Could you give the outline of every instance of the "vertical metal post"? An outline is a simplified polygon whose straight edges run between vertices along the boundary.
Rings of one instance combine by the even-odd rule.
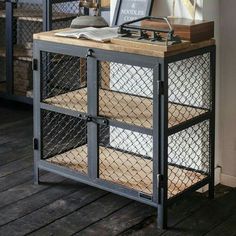
[[[13,26],[14,22],[13,15],[13,3],[10,1],[6,1],[6,30],[5,28],[6,34],[6,73],[7,87],[7,91],[9,94],[13,94],[14,92],[14,71],[13,50],[14,43],[13,36]]]
[[[211,108],[210,127],[210,174],[209,193],[209,198],[212,199],[214,198],[214,194],[215,176],[215,100],[216,74],[216,47],[214,46],[210,52],[210,70],[211,76],[210,74],[211,81],[210,85],[211,93],[211,98],[210,96],[211,102]]]
[[[92,116],[93,117],[97,117],[98,115],[98,64],[97,59],[93,57],[92,52],[93,54],[92,50],[88,50],[87,63],[87,87],[88,91],[87,95],[88,103],[88,115]],[[99,153],[98,138],[99,131],[98,128],[98,124],[97,124],[93,122],[88,122],[88,169],[89,177],[93,180],[94,180],[99,177],[98,176],[98,157]]]
[[[157,178],[159,173],[158,171],[159,151],[159,64],[155,66],[153,70],[153,200],[156,204],[158,201],[158,183]]]
[[[158,174],[158,216],[157,220],[158,228],[163,229],[167,228],[167,211],[168,189],[168,63],[163,59],[162,63],[161,63],[159,68],[160,76],[159,96],[160,104],[160,113],[159,146],[159,153]]]
[[[90,13],[90,9],[85,7],[84,10],[84,15],[89,15]]]
[[[50,31],[52,28],[52,1],[54,0],[43,0],[43,31]],[[50,81],[51,77],[50,68],[48,67],[46,68],[45,68],[47,76],[47,81]],[[47,55],[47,57],[44,62],[45,64],[50,65],[50,61],[51,59],[50,55]],[[47,87],[48,91],[50,88]]]
[[[43,3],[43,31],[50,31],[52,28],[52,0],[44,0]]]
[[[34,70],[33,75],[33,84],[34,88],[33,92],[34,98],[34,105],[33,110],[34,110],[33,114],[34,118],[34,139],[37,140],[37,148],[34,148],[34,183],[37,184],[39,183],[39,170],[38,163],[41,158],[41,111],[40,109],[41,91],[41,63],[40,49],[39,51],[37,42],[34,42],[33,51],[33,57],[37,64],[37,70]]]

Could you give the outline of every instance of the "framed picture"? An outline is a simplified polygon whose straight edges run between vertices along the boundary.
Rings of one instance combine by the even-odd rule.
[[[153,0],[117,0],[113,19],[112,26],[118,26],[128,21],[131,21],[145,16],[149,16],[151,13],[153,2]]]

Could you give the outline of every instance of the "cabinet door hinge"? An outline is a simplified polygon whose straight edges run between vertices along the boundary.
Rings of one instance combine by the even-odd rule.
[[[158,89],[157,87],[159,95],[164,95],[164,82],[162,81],[158,81]]]
[[[39,150],[39,143],[38,139],[34,138],[33,142],[34,150]]]
[[[38,60],[37,59],[33,59],[32,67],[33,71],[38,71]]]
[[[144,199],[147,200],[152,201],[153,198],[152,195],[150,195],[140,192],[139,195],[139,197]]]
[[[163,179],[164,181],[163,175],[158,174],[157,177],[157,188],[160,189],[164,187],[164,184]]]

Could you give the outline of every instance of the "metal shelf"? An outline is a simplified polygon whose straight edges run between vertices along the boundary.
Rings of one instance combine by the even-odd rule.
[[[2,97],[22,102],[32,99],[27,97],[28,91],[32,91],[32,86],[33,80],[32,72],[30,73],[31,67],[32,69],[33,34],[43,31],[48,31],[52,29],[57,29],[67,27],[69,26],[72,19],[76,17],[79,11],[78,6],[78,0],[69,1],[65,0],[60,1],[54,0],[38,0],[33,2],[29,1],[9,1],[2,3],[0,11],[0,17],[2,28],[0,33],[5,35],[5,39],[0,42],[0,56],[6,65],[5,73],[1,79],[5,82],[0,91]],[[18,67],[22,67],[22,74]],[[26,99],[22,99],[25,95]],[[26,89],[27,85],[29,89]]]
[[[43,22],[43,11],[41,10],[32,10],[24,8],[15,8],[13,12],[13,17],[16,18],[17,18],[17,20],[27,21],[34,22]],[[53,15],[51,20],[54,21],[70,20],[76,17],[77,15],[78,14],[74,14],[59,12],[53,12]],[[4,10],[0,10],[0,18],[5,18],[6,16],[6,11]]]

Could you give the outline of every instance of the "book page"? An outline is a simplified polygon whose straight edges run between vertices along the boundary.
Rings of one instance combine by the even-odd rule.
[[[86,27],[88,28],[78,29],[73,29],[65,31],[62,31],[55,34],[57,36],[63,37],[80,38],[84,38],[100,42],[109,42],[111,39],[119,36],[117,27],[113,28],[109,27],[102,28]]]

